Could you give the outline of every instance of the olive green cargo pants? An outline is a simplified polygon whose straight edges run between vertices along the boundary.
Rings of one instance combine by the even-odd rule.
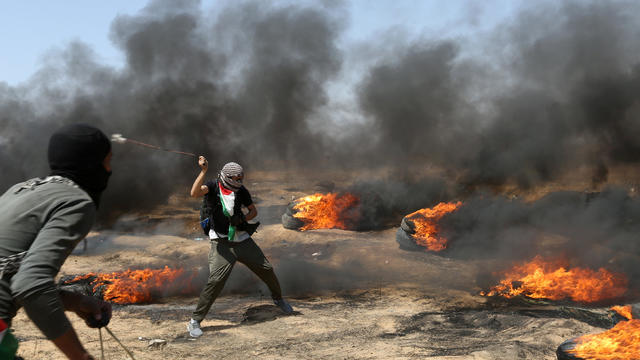
[[[211,248],[209,254],[209,275],[207,283],[201,292],[196,309],[193,313],[192,318],[200,323],[203,320],[214,302],[222,290],[229,276],[236,261],[243,263],[263,281],[268,287],[274,299],[282,298],[280,285],[273,269],[273,267],[266,258],[262,251],[253,240],[250,238],[238,243],[230,243],[225,239],[215,239],[211,241]]]

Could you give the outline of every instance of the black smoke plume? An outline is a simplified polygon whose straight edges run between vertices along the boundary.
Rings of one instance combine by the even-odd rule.
[[[347,192],[355,195],[359,200],[354,211],[357,215],[357,221],[353,222],[353,230],[371,230],[397,227],[403,216],[420,208],[433,206],[442,201],[449,201],[452,197],[452,191],[441,178],[431,177],[424,177],[414,178],[398,175],[394,177],[382,179],[361,180],[348,188]]]
[[[372,119],[369,129],[377,137],[373,149],[367,149],[390,163],[401,163],[422,159],[449,169],[458,182],[470,188],[511,184],[526,188],[555,181],[578,168],[591,168],[594,186],[606,182],[610,168],[623,164],[637,165],[639,140],[638,103],[638,37],[639,29],[638,4],[630,2],[568,2],[537,3],[523,9],[517,16],[498,26],[492,35],[465,49],[454,40],[418,39],[408,49],[373,66],[363,81],[359,97],[363,112]]]
[[[111,40],[124,54],[127,62],[121,70],[102,65],[88,44],[73,43],[48,55],[45,65],[26,83],[15,87],[0,83],[0,159],[2,166],[1,189],[29,177],[47,174],[44,152],[49,134],[63,124],[80,121],[92,123],[107,132],[166,147],[209,156],[211,177],[225,161],[238,161],[249,169],[353,167],[386,167],[400,169],[434,166],[444,169],[447,180],[457,182],[466,197],[483,188],[511,185],[524,189],[551,183],[578,169],[590,169],[593,187],[608,183],[612,169],[622,165],[637,166],[640,145],[638,44],[640,4],[622,1],[588,1],[538,2],[525,6],[490,32],[453,37],[392,35],[368,40],[369,57],[353,55],[364,47],[341,43],[348,24],[344,5],[336,1],[307,5],[278,5],[261,2],[233,2],[214,10],[204,10],[198,1],[153,0],[137,14],[118,16],[111,24]],[[187,192],[198,170],[192,158],[130,146],[114,146],[114,175],[104,197],[101,211],[109,215],[152,209],[177,191]],[[356,118],[340,119],[329,105],[337,103],[328,86],[339,81],[354,91]],[[359,59],[357,75],[343,73],[343,59]],[[336,125],[345,132],[336,137]]]
[[[640,241],[637,235],[640,230],[640,200],[632,196],[624,189],[613,187],[597,193],[568,191],[553,192],[536,201],[527,201],[489,196],[477,196],[464,202],[457,210],[445,216],[440,222],[442,233],[450,242],[446,252],[447,256],[466,258],[484,258],[496,260],[496,268],[488,269],[488,273],[497,273],[514,265],[529,261],[538,255],[548,259],[567,259],[570,265],[595,269],[602,268],[626,274],[637,297],[640,286],[637,262],[640,257]]]
[[[279,166],[307,162],[316,155],[323,142],[315,141],[306,118],[317,108],[328,100],[323,85],[339,70],[341,61],[336,41],[342,22],[339,11],[307,6],[276,7],[260,2],[244,2],[231,5],[216,14],[203,11],[198,1],[180,2],[153,0],[139,14],[118,16],[111,25],[111,41],[127,55],[124,69],[116,70],[100,65],[91,49],[86,44],[74,43],[49,57],[48,62],[28,83],[15,88],[0,84],[0,155],[3,171],[0,187],[4,189],[25,178],[47,175],[45,151],[48,137],[57,127],[70,122],[86,122],[98,126],[107,134],[120,133],[129,138],[164,147],[203,154],[209,157],[211,178],[226,161],[238,161],[248,169],[261,169],[275,163]],[[109,187],[103,197],[102,211],[112,216],[123,212],[148,210],[164,202],[175,191],[187,192],[198,171],[196,159],[125,145],[114,147],[113,174]]]

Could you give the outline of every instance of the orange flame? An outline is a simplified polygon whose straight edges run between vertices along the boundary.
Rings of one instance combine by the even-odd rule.
[[[154,294],[162,293],[170,288],[176,290],[175,293],[184,294],[190,294],[195,291],[191,283],[197,272],[186,272],[182,269],[171,269],[165,265],[165,269],[157,269],[127,270],[122,272],[104,273],[91,273],[84,275],[78,276],[66,283],[70,283],[91,277],[96,277],[91,283],[94,293],[97,293],[103,285],[102,294],[104,300],[120,304],[147,303],[151,302],[154,298]]]
[[[438,228],[437,223],[443,216],[456,210],[456,209],[463,204],[461,202],[453,203],[446,203],[442,202],[431,208],[427,208],[419,210],[406,216],[406,219],[411,220],[415,227],[415,234],[413,234],[417,244],[424,247],[432,251],[443,251],[447,246],[448,240],[442,237],[438,237]]]
[[[553,261],[543,260],[540,256],[536,256],[532,261],[523,265],[519,265],[508,271],[498,285],[492,288],[488,293],[480,292],[484,296],[494,296],[498,295],[510,298],[521,295],[533,298],[556,300],[569,298],[576,302],[589,303],[619,298],[627,291],[627,279],[623,274],[613,273],[601,268],[596,271],[590,269],[580,268],[567,269],[567,265],[560,261]]]
[[[566,351],[583,359],[604,360],[631,360],[638,359],[638,354],[640,354],[640,320],[630,318],[628,321],[622,321],[617,324],[611,329],[602,333],[582,336],[575,340],[577,345],[572,349]]]
[[[357,214],[354,214],[354,208],[359,202],[359,198],[349,193],[343,194],[338,194],[334,193],[324,194],[317,193],[296,200],[296,203],[293,208],[294,212],[293,217],[298,218],[306,224],[300,228],[301,231],[313,229],[329,229],[333,228],[342,229],[348,229],[347,220],[357,221]]]
[[[611,309],[627,319],[632,319],[632,307],[629,305],[625,306],[615,306],[611,307]]]

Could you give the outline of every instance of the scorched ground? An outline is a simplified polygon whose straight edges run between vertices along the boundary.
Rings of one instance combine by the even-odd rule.
[[[517,359],[556,359],[555,350],[565,340],[586,334],[602,332],[605,327],[606,311],[598,308],[581,309],[579,305],[540,302],[535,305],[497,305],[478,294],[482,289],[476,282],[476,274],[493,266],[490,260],[453,259],[427,252],[410,252],[399,249],[395,239],[396,229],[361,232],[334,229],[299,232],[282,228],[281,217],[291,199],[313,193],[314,178],[295,177],[285,173],[264,173],[250,176],[258,182],[252,184],[262,224],[255,238],[267,255],[275,264],[285,292],[298,312],[292,316],[284,316],[271,304],[268,293],[251,273],[239,263],[223,294],[203,323],[204,336],[194,341],[188,337],[184,327],[197,301],[197,294],[166,297],[144,305],[116,305],[110,328],[139,359],[195,359],[217,357],[243,359],[259,357],[267,359]],[[178,195],[166,206],[149,215],[124,217],[114,228],[91,233],[85,252],[79,247],[64,265],[60,276],[145,268],[161,269],[165,266],[195,270],[205,267],[209,243],[203,240],[197,225],[199,203]],[[21,311],[15,321],[16,336],[21,340],[19,354],[25,358],[58,359],[61,354],[47,342]],[[71,320],[94,356],[100,356],[98,332],[83,325],[80,319],[70,313]],[[114,341],[106,338],[105,355],[107,359],[123,359],[127,356]]]

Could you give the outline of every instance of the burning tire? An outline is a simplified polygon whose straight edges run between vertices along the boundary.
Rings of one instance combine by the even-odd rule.
[[[501,296],[507,298],[522,296],[535,299],[558,301],[570,301],[586,304],[595,304],[600,302],[621,300],[628,291],[628,280],[624,274],[610,271],[604,268],[596,270],[584,267],[572,266],[564,259],[549,259],[538,255],[529,261],[518,264],[507,270],[499,272],[501,280],[487,292],[483,294],[487,296]]]
[[[282,215],[282,224],[284,228],[294,230],[298,230],[306,224],[302,221],[294,217],[290,214],[286,212]]]
[[[418,245],[415,238],[412,236],[415,234],[415,230],[412,229],[412,226],[408,225],[404,217],[401,222],[401,226],[396,233],[396,241],[398,242],[400,249],[411,251],[422,251],[426,249],[422,246]]]
[[[633,318],[633,306],[615,306],[610,309],[619,320],[614,327],[601,333],[586,335],[563,342],[558,348],[556,352],[558,360],[613,359],[638,359],[638,354],[640,354],[640,320]]]
[[[201,287],[197,282],[200,270],[171,269],[166,265],[164,269],[149,269],[131,270],[109,273],[90,273],[83,275],[61,277],[58,287],[63,289],[98,298],[112,303],[124,305],[139,303],[151,303],[160,297],[180,295],[196,295]]]
[[[556,351],[556,355],[558,360],[582,360],[581,358],[577,357],[570,353],[575,347],[577,343],[576,343],[575,339],[571,339],[564,342],[558,347]]]
[[[443,216],[456,210],[461,204],[461,202],[455,203],[448,203],[442,202],[431,208],[421,209],[404,217],[396,234],[396,240],[399,244],[401,249],[410,250],[426,250],[435,252],[439,252],[445,250],[448,244],[448,240],[440,234],[438,223]]]
[[[359,208],[358,209],[359,198],[349,193],[329,193],[327,194],[317,193],[311,195],[296,199],[289,204],[285,212],[282,216],[282,223],[284,228],[303,231],[317,229],[331,229],[358,230]]]
[[[63,290],[88,296],[92,296],[99,299],[103,299],[103,294],[104,286],[94,286],[93,282],[96,280],[96,276],[86,276],[64,275],[59,281],[58,287]]]

